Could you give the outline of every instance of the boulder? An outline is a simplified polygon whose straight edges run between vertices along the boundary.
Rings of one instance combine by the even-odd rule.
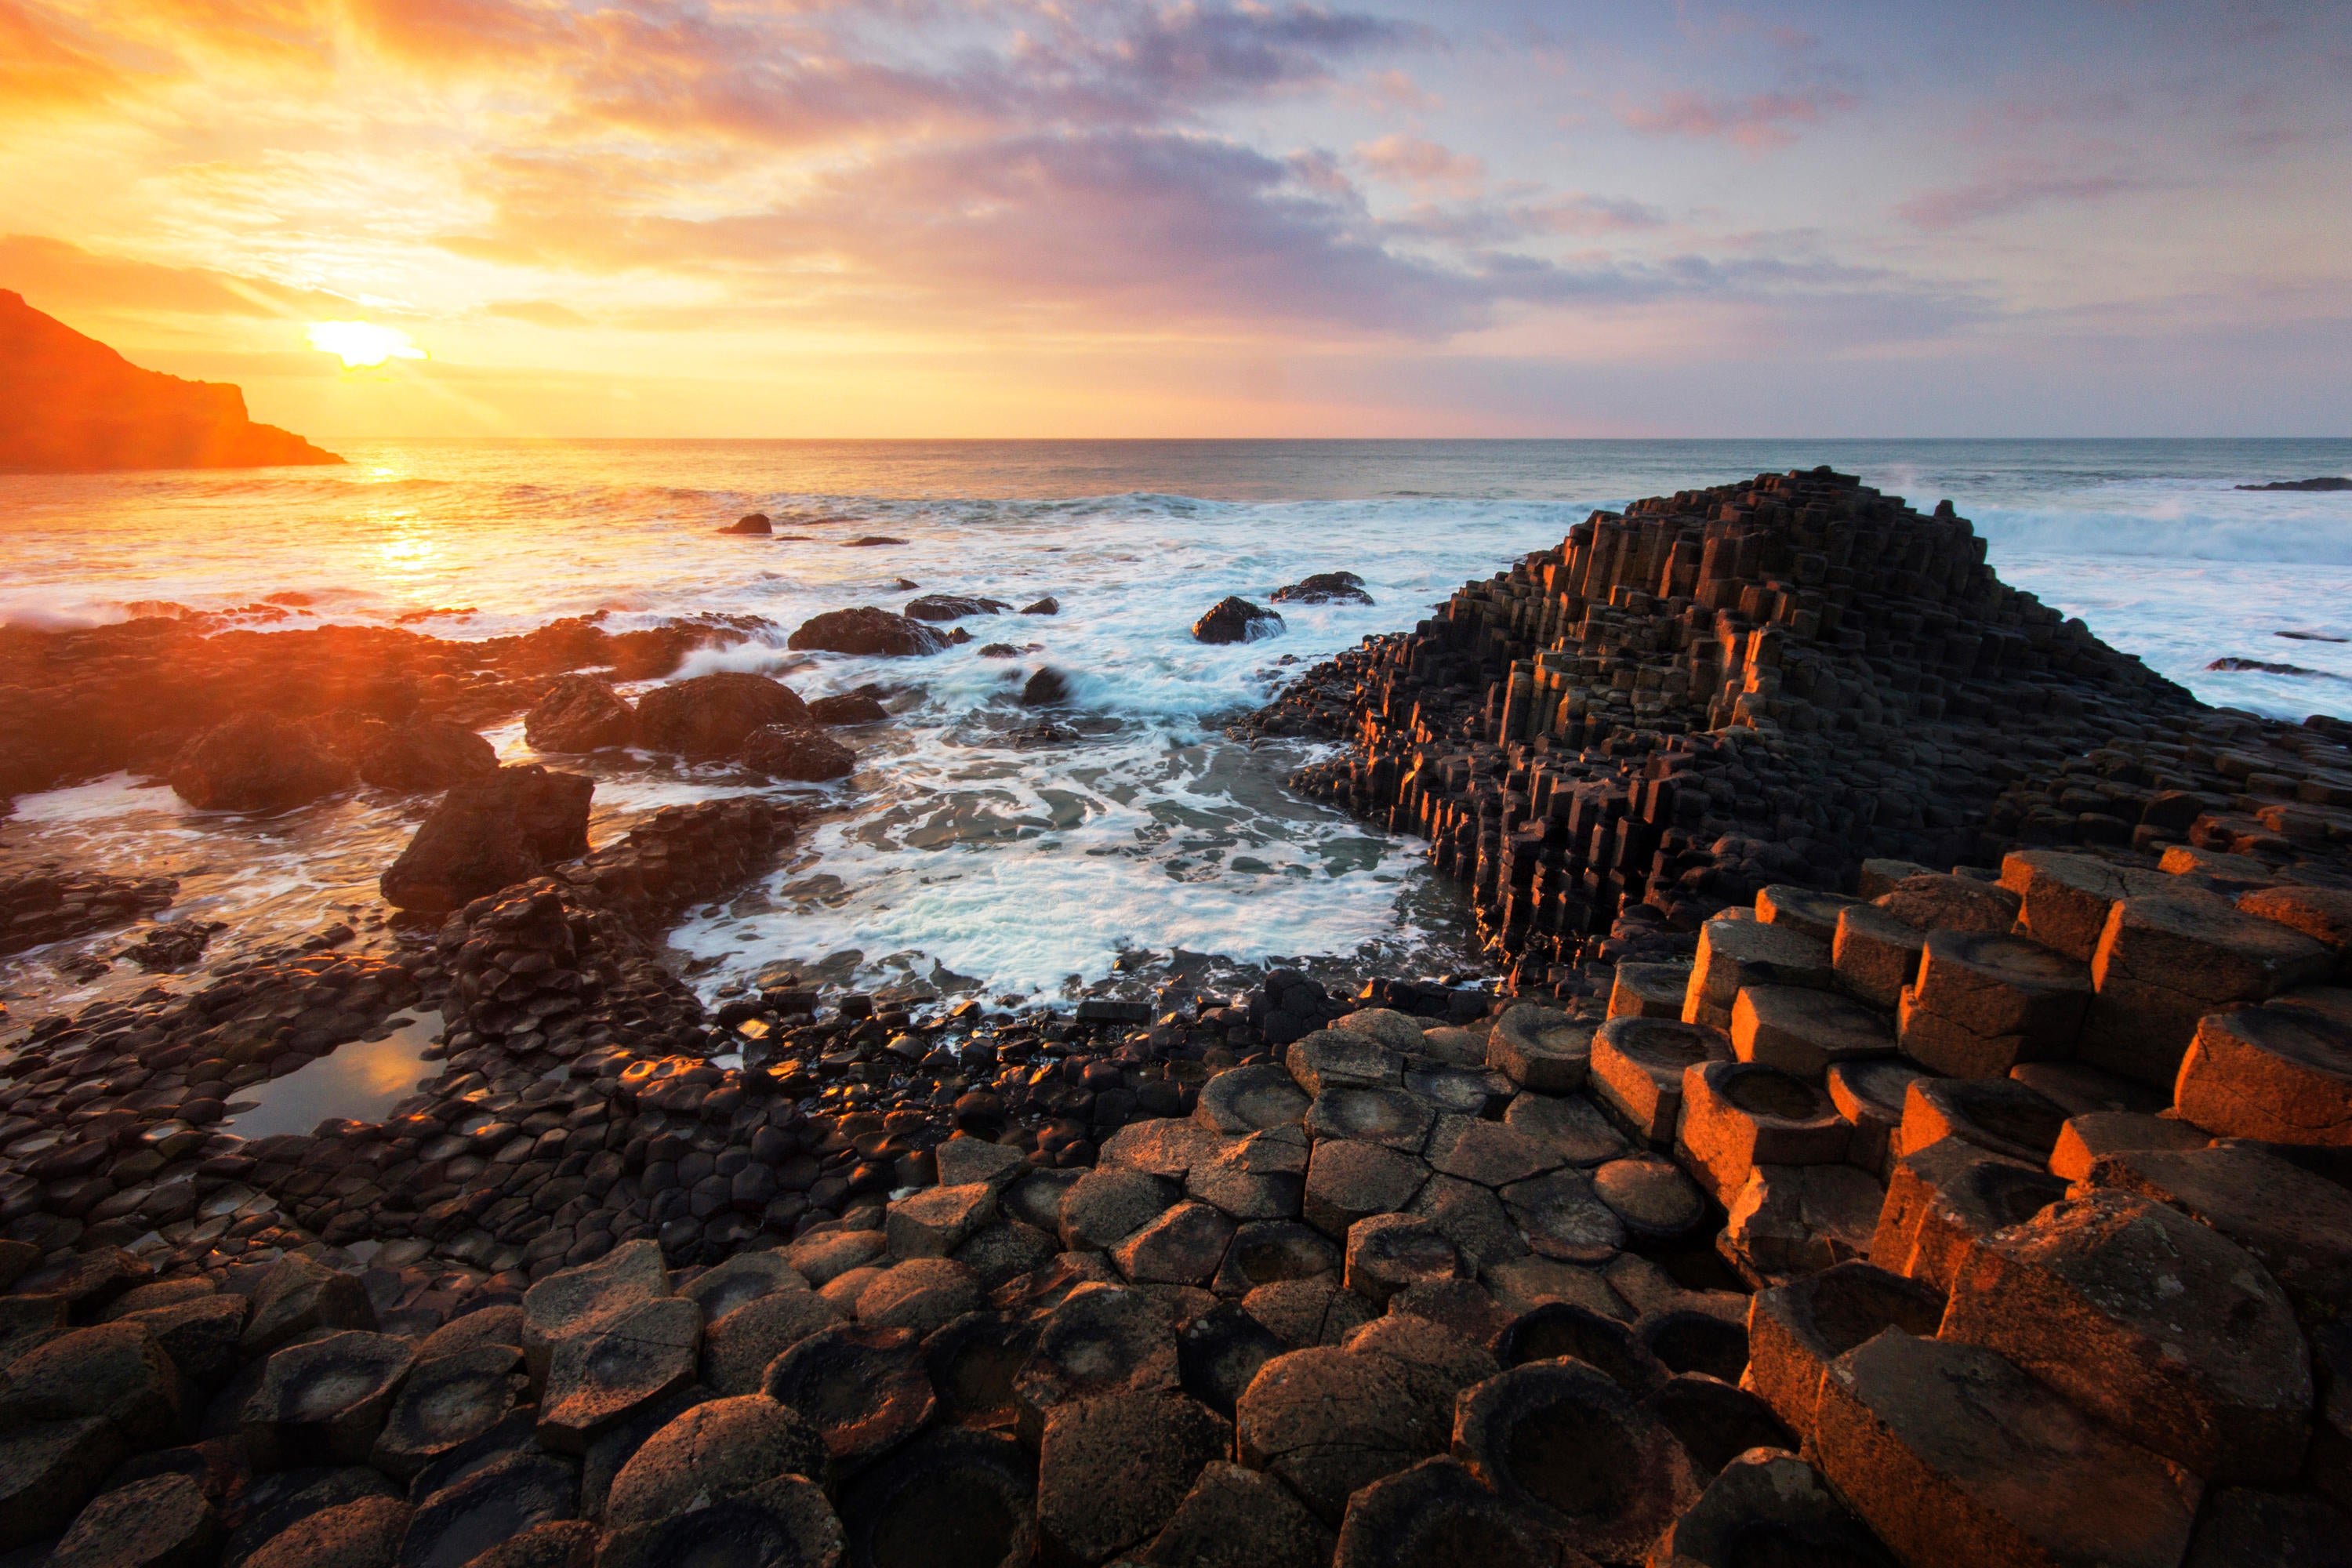
[[[643,1444],[616,1475],[608,1491],[604,1515],[607,1529],[617,1530],[693,1510],[786,1474],[823,1479],[827,1453],[818,1432],[798,1415],[759,1394],[709,1401],[680,1414]]]
[[[532,764],[501,767],[493,774],[453,786],[423,822],[407,847],[379,880],[383,898],[400,909],[442,915],[587,852],[586,828],[593,780]]]
[[[808,702],[809,716],[818,723],[832,727],[853,727],[887,721],[891,714],[874,693],[881,689],[866,689],[818,698]]]
[[[1205,1466],[1231,1451],[1233,1428],[1225,1419],[1181,1394],[1127,1393],[1060,1405],[1046,1414],[1038,1457],[1037,1512],[1041,1549],[1049,1561],[1088,1565],[1101,1563],[1155,1535],[1170,1522]]]
[[[1056,599],[1048,595],[1021,608],[1020,613],[1025,616],[1057,616],[1060,607]]]
[[[215,1391],[238,1369],[239,1344],[249,1303],[230,1291],[124,1314],[119,1321],[136,1322],[147,1328],[176,1367],[202,1390]]]
[[[774,779],[804,782],[823,782],[850,775],[856,767],[856,752],[818,730],[770,725],[753,731],[744,742],[738,756],[746,767]]]
[[[309,724],[266,712],[247,712],[190,740],[173,760],[166,777],[181,799],[201,810],[278,813],[350,787],[357,777],[352,767],[329,749]]]
[[[604,680],[585,674],[570,674],[558,679],[525,715],[525,739],[535,751],[550,752],[588,752],[629,745],[635,733],[635,712]]]
[[[1822,1471],[1879,1539],[1913,1568],[2020,1568],[2094,1563],[2123,1568],[2177,1568],[2187,1546],[2200,1488],[2154,1455],[2107,1430],[1994,1352],[1974,1345],[1916,1337],[1890,1327],[1837,1358],[1823,1377],[1812,1439]]]
[[[2301,1469],[2315,1394],[2307,1351],[2286,1297],[2257,1260],[2228,1238],[2167,1206],[2120,1190],[2099,1189],[2053,1204],[2025,1223],[1987,1237],[1963,1258],[1953,1281],[1940,1337],[1993,1350],[2134,1442],[2215,1481],[2283,1485]]]
[[[1312,574],[1298,582],[1277,589],[1270,596],[1273,602],[1315,605],[1336,603],[1371,605],[1376,601],[1364,589],[1363,579],[1349,571]]]
[[[101,1493],[83,1508],[46,1561],[55,1568],[204,1568],[213,1563],[221,1531],[218,1514],[200,1486],[186,1476],[164,1472]]]
[[[1280,615],[1236,596],[1227,596],[1206,612],[1195,622],[1191,631],[1195,641],[1210,644],[1229,644],[1252,642],[1281,634],[1285,625]]]
[[[717,531],[722,534],[738,536],[766,537],[772,535],[773,530],[771,519],[765,513],[754,512],[743,516],[731,524],[726,525]]]
[[[638,700],[637,742],[652,750],[672,752],[693,762],[740,756],[754,732],[769,725],[804,730],[812,723],[806,706],[793,689],[769,678],[747,672],[729,671],[691,678],[655,688]]]
[[[801,625],[787,641],[791,649],[870,656],[919,656],[938,653],[948,646],[946,639],[924,625],[907,616],[868,606],[822,613]]]
[[[390,727],[366,743],[358,754],[358,773],[363,781],[378,787],[403,793],[435,791],[495,773],[499,766],[495,748],[480,735],[460,724],[445,720],[413,719]]]
[[[413,1345],[398,1336],[348,1330],[281,1349],[269,1357],[261,1384],[239,1412],[239,1430],[256,1469],[278,1469],[326,1460],[342,1464],[365,1463],[383,1428],[396,1392],[413,1363]]]
[[[929,594],[909,601],[903,613],[909,618],[929,622],[949,622],[978,615],[997,615],[1013,607],[1008,602],[987,597]]]
[[[1070,700],[1071,692],[1068,678],[1059,670],[1047,667],[1038,668],[1029,676],[1022,689],[1020,700],[1024,706],[1034,708],[1061,705]]]

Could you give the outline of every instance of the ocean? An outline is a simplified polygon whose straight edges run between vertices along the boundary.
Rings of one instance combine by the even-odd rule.
[[[2352,713],[2352,493],[2241,492],[2238,484],[2352,473],[2352,440],[803,442],[334,441],[344,468],[0,479],[0,619],[68,625],[121,618],[160,604],[223,611],[277,598],[293,624],[396,623],[446,638],[485,637],[599,611],[613,630],[698,613],[763,616],[775,629],[688,667],[768,672],[811,698],[876,682],[894,689],[891,724],[849,733],[861,766],[845,784],[790,787],[823,808],[816,826],[765,883],[693,916],[672,938],[706,995],[767,970],[874,986],[909,980],[1032,1000],[1070,995],[1146,951],[1251,967],[1313,955],[1394,974],[1475,969],[1459,902],[1407,843],[1290,795],[1280,782],[1314,747],[1239,744],[1219,729],[1311,661],[1425,616],[1460,584],[1559,541],[1576,521],[1643,496],[1824,462],[1927,510],[1948,497],[1987,539],[1995,569],[2210,701],[2280,717]],[[17,800],[0,850],[183,881],[169,918],[226,921],[206,966],[373,909],[373,885],[429,803],[361,793],[263,821],[202,813],[122,774]],[[921,591],[1058,601],[1057,616],[974,617],[971,645],[911,661],[791,653],[783,640],[809,615],[851,605],[900,605]],[[562,762],[596,776],[593,840],[662,805],[772,787],[730,772],[632,756]],[[1340,569],[1365,579],[1373,605],[1286,605],[1283,636],[1237,647],[1197,645],[1187,628],[1213,603]],[[62,965],[121,945],[112,932],[0,963],[0,995],[17,1014],[151,984],[130,965],[79,978]],[[1076,740],[1019,745],[1019,684],[1044,665],[1066,673],[1077,699]],[[774,519],[774,538],[725,537],[715,531],[751,510]],[[508,761],[531,760],[519,721],[489,734]],[[2209,670],[2224,658],[2287,668]]]

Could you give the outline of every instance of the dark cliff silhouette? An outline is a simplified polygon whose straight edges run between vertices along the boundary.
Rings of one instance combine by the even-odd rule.
[[[249,420],[241,390],[234,384],[189,381],[133,366],[117,352],[28,306],[19,294],[0,289],[0,471],[66,472],[100,470],[336,464],[344,460],[289,432]]]

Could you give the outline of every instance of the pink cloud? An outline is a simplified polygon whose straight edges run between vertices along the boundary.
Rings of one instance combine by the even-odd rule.
[[[1896,214],[1915,226],[1932,231],[1945,230],[2051,203],[2087,203],[2105,200],[2144,187],[2146,182],[2135,176],[2116,174],[2064,174],[2029,169],[2009,169],[1956,186],[1927,192],[1897,205]]]
[[[1474,193],[1483,183],[1486,164],[1475,156],[1458,153],[1425,138],[1399,133],[1388,135],[1356,146],[1355,153],[1360,162],[1380,178],[1422,189],[1434,189],[1465,195]]]
[[[1753,151],[1785,146],[1796,141],[1796,127],[1816,123],[1827,114],[1853,109],[1860,100],[1854,94],[1826,87],[1811,87],[1793,91],[1769,91],[1733,100],[1686,90],[1670,92],[1653,101],[1626,103],[1618,110],[1621,123],[1645,133],[1725,140]]]

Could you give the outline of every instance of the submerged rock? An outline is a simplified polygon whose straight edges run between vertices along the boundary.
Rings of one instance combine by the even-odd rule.
[[[573,674],[560,679],[529,711],[525,720],[525,738],[536,751],[585,752],[627,745],[635,734],[635,711],[604,681],[590,675]]]
[[[908,617],[923,621],[946,622],[978,615],[996,615],[1012,607],[1008,602],[987,597],[931,594],[912,600],[905,606],[905,613]]]
[[[1066,702],[1070,698],[1067,679],[1059,671],[1049,667],[1035,670],[1024,686],[1021,700],[1024,706],[1034,707],[1053,706]]]
[[[851,748],[817,731],[771,724],[754,731],[744,743],[740,758],[745,765],[776,779],[818,782],[847,776],[856,768],[856,753]]]
[[[736,755],[754,731],[765,726],[805,727],[810,721],[807,707],[791,689],[769,678],[745,672],[720,672],[676,682],[647,692],[638,702],[637,736],[641,744],[696,761],[713,760]]]
[[[1311,574],[1297,583],[1278,589],[1271,595],[1273,601],[1307,604],[1343,603],[1371,605],[1376,601],[1364,590],[1362,579],[1353,573],[1342,572]]]
[[[826,651],[846,654],[897,657],[927,655],[941,651],[949,643],[940,634],[908,617],[869,605],[823,613],[803,623],[788,639],[788,647],[796,650]]]
[[[1228,644],[1255,641],[1278,635],[1285,628],[1281,616],[1236,596],[1229,596],[1213,606],[1194,623],[1192,633],[1195,640],[1208,644]]]
[[[765,513],[754,512],[743,516],[735,522],[718,531],[723,534],[743,536],[771,536],[773,531],[771,520]]]

